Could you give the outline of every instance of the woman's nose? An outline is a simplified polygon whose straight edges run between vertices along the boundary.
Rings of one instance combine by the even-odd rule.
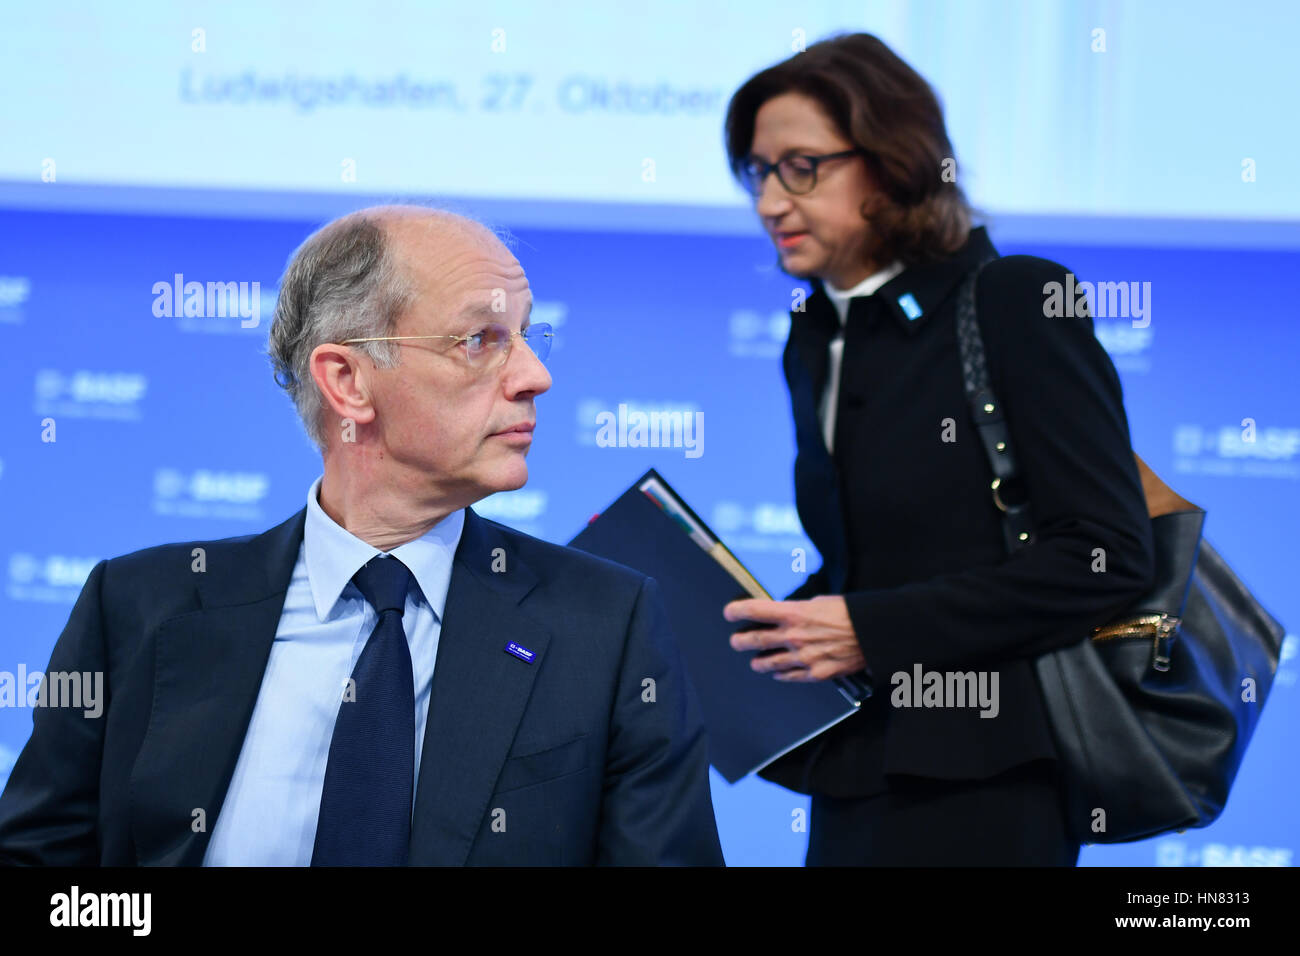
[[[787,211],[791,204],[790,197],[774,173],[769,173],[762,182],[756,202],[756,212],[763,217],[775,217]]]

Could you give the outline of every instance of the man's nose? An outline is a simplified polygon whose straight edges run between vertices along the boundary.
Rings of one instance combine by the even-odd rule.
[[[548,370],[521,336],[512,347],[507,358],[505,384],[508,396],[512,398],[525,393],[540,394],[551,388],[552,380]]]

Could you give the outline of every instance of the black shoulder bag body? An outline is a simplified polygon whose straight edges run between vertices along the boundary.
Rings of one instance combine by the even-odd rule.
[[[1148,838],[1168,831],[1207,826],[1220,815],[1273,680],[1285,628],[1265,610],[1201,534],[1205,512],[1176,495],[1138,458],[1156,548],[1155,587],[1121,615],[1075,645],[1037,657],[1034,663],[1061,763],[1070,832],[1081,843],[1118,843]],[[1029,500],[1007,500],[1018,479],[1016,458],[1001,406],[991,389],[975,307],[976,281],[988,259],[969,274],[959,293],[957,328],[966,393],[973,421],[991,468],[993,504],[1000,510],[1009,554],[1035,541]]]

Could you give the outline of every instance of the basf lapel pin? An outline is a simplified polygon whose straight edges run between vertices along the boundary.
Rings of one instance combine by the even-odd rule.
[[[526,662],[531,664],[535,658],[536,653],[514,642],[508,642],[504,649],[508,653]]]

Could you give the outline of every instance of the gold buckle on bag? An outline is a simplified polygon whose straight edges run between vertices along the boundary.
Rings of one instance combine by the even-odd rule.
[[[1137,639],[1154,640],[1153,665],[1156,671],[1167,672],[1170,666],[1170,643],[1181,622],[1180,618],[1163,613],[1139,615],[1094,628],[1092,640]]]

